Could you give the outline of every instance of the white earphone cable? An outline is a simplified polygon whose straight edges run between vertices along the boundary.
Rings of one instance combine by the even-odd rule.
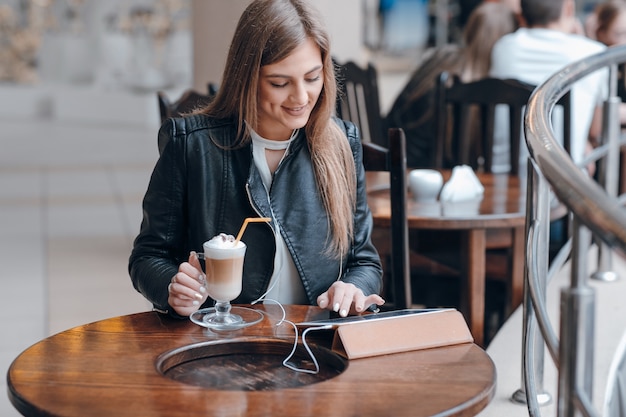
[[[282,304],[277,300],[265,298],[275,286],[279,279],[276,279],[263,294],[250,303],[253,305],[261,301],[275,303],[281,309],[282,315],[281,319],[276,324],[277,327],[284,323],[290,324],[293,328],[295,333],[293,346],[291,351],[283,361],[282,365],[294,371],[303,373],[314,374],[319,374],[319,364],[306,339],[307,334],[311,331],[327,330],[332,328],[332,326],[328,325],[313,327],[309,327],[303,330],[301,337],[303,346],[308,354],[313,364],[315,369],[305,369],[292,364],[290,361],[295,354],[298,346],[299,331],[297,325],[291,321],[286,319],[286,312]],[[343,266],[342,264],[343,254],[340,259],[339,268],[339,272],[337,280],[341,279],[343,271]],[[275,234],[279,233],[278,228],[275,224],[274,229]],[[278,262],[280,270],[283,268],[283,262]]]

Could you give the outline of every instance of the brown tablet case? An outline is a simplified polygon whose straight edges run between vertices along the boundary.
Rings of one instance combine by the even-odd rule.
[[[442,309],[424,313],[407,315],[376,321],[365,321],[342,324],[337,329],[335,333],[332,346],[333,350],[350,359],[381,355],[465,343],[470,343],[474,340],[462,314],[455,309]]]

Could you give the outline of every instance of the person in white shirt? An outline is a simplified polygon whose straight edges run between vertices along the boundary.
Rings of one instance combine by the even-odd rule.
[[[592,55],[602,52],[606,46],[583,35],[575,33],[579,25],[575,12],[574,0],[521,0],[521,13],[526,25],[513,33],[504,36],[493,46],[490,76],[498,78],[511,78],[534,85],[539,85],[566,66]],[[580,163],[587,151],[591,149],[590,143],[599,137],[601,125],[601,106],[608,94],[608,71],[599,70],[574,83],[571,89],[571,105],[572,119],[571,156],[575,163]],[[506,172],[510,169],[509,152],[509,141],[507,132],[508,118],[506,111],[498,113],[496,122],[493,155],[493,172]],[[524,140],[520,154],[520,175],[525,175],[528,152]],[[555,131],[559,135],[557,126],[563,125],[555,122]]]

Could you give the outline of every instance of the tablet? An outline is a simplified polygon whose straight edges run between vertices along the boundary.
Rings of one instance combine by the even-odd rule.
[[[384,320],[411,315],[426,314],[448,310],[452,310],[449,308],[426,308],[422,309],[404,309],[368,314],[331,318],[296,323],[296,326],[303,328],[308,327],[329,326],[329,328],[336,328],[339,326],[346,324]]]

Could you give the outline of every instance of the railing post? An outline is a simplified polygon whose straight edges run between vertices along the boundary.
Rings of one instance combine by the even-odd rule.
[[[529,159],[527,178],[526,223],[526,236],[529,237],[529,229],[536,220],[537,228],[535,232],[539,234],[536,262],[540,277],[541,287],[540,292],[545,303],[545,293],[547,288],[549,227],[550,215],[550,191],[547,181],[538,171],[533,161]],[[538,326],[531,326],[535,332],[532,339],[534,343],[532,347],[534,353],[532,366],[536,384],[535,388],[536,402],[540,406],[549,404],[552,400],[551,394],[544,390],[543,382],[544,366],[544,340]],[[536,320],[529,291],[530,269],[527,267],[533,263],[528,261],[531,256],[528,252],[529,248],[527,243],[526,247],[524,275],[522,346],[525,347],[529,336],[526,332],[529,321]],[[529,354],[523,347],[522,352],[522,367],[521,388],[512,394],[511,401],[520,404],[527,404],[527,399],[524,365],[527,361]]]
[[[621,126],[619,118],[619,107],[621,103],[621,98],[617,97],[615,91],[617,83],[617,70],[614,64],[610,69],[610,96],[605,102],[603,108],[603,120],[601,141],[601,145],[607,145],[608,149],[606,156],[599,160],[598,165],[598,180],[609,196],[616,197],[618,193],[618,179],[620,147],[619,140]],[[618,274],[613,270],[612,259],[612,251],[608,244],[600,240],[598,241],[598,268],[591,276],[593,279],[610,282],[619,279]]]
[[[595,291],[587,285],[587,260],[591,237],[590,231],[574,216],[572,235],[573,241],[571,261],[571,285],[561,290],[561,307],[560,311],[561,321],[559,356],[560,360],[558,386],[557,417],[578,417],[590,414],[583,414],[578,408],[581,395],[591,400],[593,383]]]

